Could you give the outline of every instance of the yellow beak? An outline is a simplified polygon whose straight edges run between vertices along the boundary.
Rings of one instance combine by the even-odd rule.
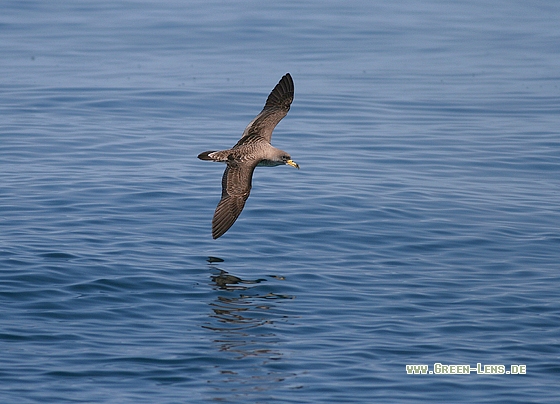
[[[286,164],[287,164],[298,169],[300,168],[298,164],[292,160],[288,160],[287,162],[286,160]]]

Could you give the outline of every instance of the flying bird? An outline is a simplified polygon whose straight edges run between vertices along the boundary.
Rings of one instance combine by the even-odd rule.
[[[252,185],[252,177],[254,170],[257,166],[264,166],[271,167],[281,165],[289,165],[299,169],[299,165],[293,161],[287,152],[274,147],[270,144],[273,130],[280,121],[287,115],[294,96],[294,84],[291,76],[288,72],[281,79],[271,92],[262,111],[249,123],[238,142],[230,149],[218,151],[207,151],[198,155],[198,159],[224,163],[226,167],[222,179],[222,194],[212,220],[212,237],[216,239],[222,236],[234,223],[239,216],[249,196]]]

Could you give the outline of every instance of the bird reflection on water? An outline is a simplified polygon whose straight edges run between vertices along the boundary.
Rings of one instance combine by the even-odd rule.
[[[217,295],[209,304],[211,311],[208,322],[201,327],[214,332],[213,341],[219,351],[224,353],[216,367],[223,379],[218,382],[214,377],[211,382],[217,399],[239,395],[246,398],[257,389],[262,390],[265,385],[272,389],[279,388],[278,383],[282,383],[296,375],[292,372],[288,373],[277,369],[286,353],[281,347],[282,337],[277,335],[275,323],[279,322],[288,323],[291,316],[286,314],[286,308],[277,305],[296,297],[272,291],[280,288],[278,284],[285,279],[281,276],[268,276],[264,278],[249,280],[231,274],[215,265],[223,265],[223,260],[211,256],[208,260],[212,274],[210,278]],[[243,367],[239,367],[239,360],[247,361]],[[240,391],[239,385],[245,386],[247,391]]]
[[[216,263],[221,261],[211,256],[208,260],[211,269],[215,274],[210,277],[217,290],[231,292],[231,294],[218,296],[215,302],[209,303],[215,313],[210,316],[220,324],[203,326],[206,328],[222,332],[234,329],[242,330],[267,324],[272,324],[280,319],[286,318],[286,316],[270,316],[275,312],[271,302],[263,305],[263,301],[285,300],[294,299],[294,296],[269,291],[265,293],[258,293],[258,287],[267,283],[268,279],[261,278],[252,280],[243,279],[217,267]],[[281,281],[286,278],[279,276],[268,276],[272,280]],[[267,285],[266,289],[276,288],[272,285]],[[244,317],[239,313],[245,313]]]

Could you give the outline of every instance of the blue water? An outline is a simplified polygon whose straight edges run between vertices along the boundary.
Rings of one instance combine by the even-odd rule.
[[[0,397],[1,403],[168,403],[201,402],[255,403],[382,402],[557,403],[560,363],[560,5],[557,1],[289,1],[285,2],[161,1],[67,2],[4,1],[0,21]],[[220,240],[211,239],[211,218],[219,197],[223,166],[197,160],[198,152],[233,146],[250,120],[260,111],[270,90],[287,71],[294,77],[296,91],[292,109],[273,134],[273,145],[288,151],[301,167],[257,168],[248,205],[235,225]],[[526,374],[407,375],[406,366],[439,364],[526,366]]]

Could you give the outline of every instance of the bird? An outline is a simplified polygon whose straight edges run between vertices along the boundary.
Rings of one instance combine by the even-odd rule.
[[[241,213],[249,196],[251,190],[253,172],[257,166],[273,167],[280,165],[288,165],[298,169],[299,165],[291,158],[290,154],[271,145],[272,132],[279,122],[287,115],[294,97],[294,84],[291,76],[288,72],[280,80],[270,93],[262,110],[246,127],[239,141],[230,149],[218,151],[206,151],[198,155],[198,159],[224,163],[226,167],[222,179],[222,194],[212,219],[212,234],[213,240],[219,238],[229,230]]]

